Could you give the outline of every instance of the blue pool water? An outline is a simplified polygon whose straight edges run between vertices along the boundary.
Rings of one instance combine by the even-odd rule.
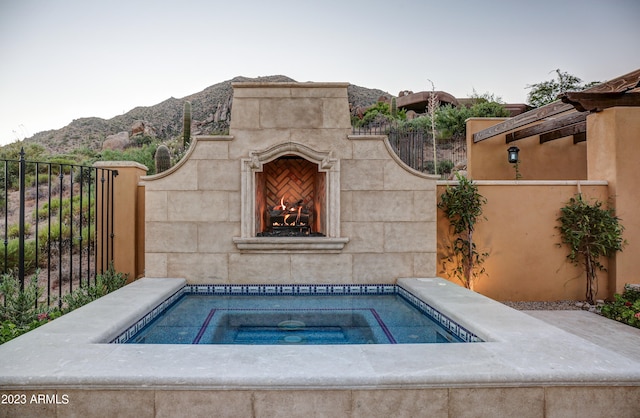
[[[286,344],[388,344],[429,343],[446,343],[463,342],[461,338],[418,309],[400,294],[349,295],[222,295],[186,294],[182,295],[157,317],[123,342],[137,344],[244,344],[263,345]]]

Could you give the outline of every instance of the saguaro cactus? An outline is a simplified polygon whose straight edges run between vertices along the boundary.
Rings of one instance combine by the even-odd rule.
[[[183,114],[183,145],[186,150],[190,142],[191,132],[191,103],[187,101],[184,103]]]
[[[167,170],[171,167],[170,152],[166,145],[162,144],[156,149],[155,158],[155,162],[156,174],[163,172]]]

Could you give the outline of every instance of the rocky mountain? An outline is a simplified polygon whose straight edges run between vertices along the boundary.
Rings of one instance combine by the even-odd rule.
[[[238,77],[208,87],[200,92],[178,99],[172,97],[153,106],[135,108],[126,113],[107,120],[95,117],[77,119],[61,129],[40,132],[25,140],[25,142],[37,142],[53,153],[67,153],[75,149],[86,147],[93,150],[101,150],[106,138],[125,131],[132,136],[139,134],[152,136],[165,140],[181,135],[184,102],[189,101],[192,105],[192,135],[202,135],[219,133],[228,131],[232,101],[232,82],[247,81],[272,82],[294,82],[291,78],[281,75],[254,78]],[[391,98],[390,94],[381,90],[348,85],[348,98],[351,109],[364,108],[376,103],[381,96]]]

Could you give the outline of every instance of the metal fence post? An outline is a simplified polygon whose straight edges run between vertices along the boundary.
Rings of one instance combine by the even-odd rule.
[[[18,264],[19,270],[20,290],[24,292],[25,266],[25,192],[25,177],[26,165],[24,148],[22,147],[20,152],[19,167],[19,259]]]

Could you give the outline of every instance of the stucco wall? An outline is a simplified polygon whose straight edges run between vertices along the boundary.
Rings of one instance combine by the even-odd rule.
[[[99,190],[97,194],[97,199],[113,199],[113,211],[110,215],[112,224],[108,226],[113,231],[113,245],[108,251],[113,251],[112,257],[114,264],[114,269],[118,272],[128,275],[128,280],[132,281],[141,276],[144,268],[144,200],[140,194],[138,186],[141,177],[146,174],[148,168],[141,164],[129,161],[100,161],[95,163],[94,167],[117,170],[119,174],[113,178],[113,196],[107,196]],[[98,213],[98,231],[106,231],[106,225],[102,224],[104,218],[102,213]],[[108,268],[107,261],[98,257],[97,265],[99,270]],[[99,247],[106,244],[107,240],[98,240]],[[100,255],[104,253],[100,248],[96,253]],[[96,207],[103,207],[101,201]]]
[[[566,258],[568,251],[567,246],[559,246],[561,240],[557,227],[561,208],[580,190],[586,200],[608,201],[607,182],[588,182],[554,181],[476,181],[479,191],[488,201],[483,207],[483,219],[477,224],[474,236],[478,251],[490,253],[485,262],[486,274],[477,281],[474,290],[496,300],[520,301],[525,300],[585,300],[586,279],[583,270],[570,263]],[[449,224],[443,212],[438,210],[438,275],[461,284],[443,265],[448,251],[447,246],[451,241]],[[610,297],[612,290],[609,285],[607,272],[598,272],[599,286],[598,298]],[[445,191],[447,182],[438,182],[438,197]],[[607,260],[602,260],[606,266]]]
[[[146,206],[146,277],[184,277],[191,283],[391,283],[400,277],[434,276],[436,255],[435,180],[429,176],[413,171],[398,160],[384,136],[352,136],[348,108],[346,83],[236,83],[234,89],[230,136],[196,138],[182,161],[170,170],[159,175],[144,178]],[[257,249],[254,237],[247,236],[247,199],[251,199],[251,193],[246,193],[251,174],[244,169],[253,165],[251,156],[281,144],[293,144],[292,148],[308,147],[337,161],[333,167],[332,175],[339,190],[330,209],[340,225],[328,238],[346,241],[343,248],[322,249],[323,240],[301,238],[303,243],[284,250],[270,244]],[[313,241],[315,247],[304,245]]]
[[[467,120],[468,170],[474,180],[490,180],[515,179],[514,167],[507,162],[506,151],[509,146],[514,145],[520,148],[520,170],[523,180],[587,179],[591,181],[605,181],[608,185],[608,193],[602,192],[599,200],[606,201],[615,208],[616,213],[625,229],[623,235],[627,243],[622,252],[615,254],[608,262],[608,273],[601,274],[600,285],[600,297],[612,297],[614,292],[621,293],[626,283],[634,283],[638,281],[637,273],[640,268],[640,245],[635,238],[640,235],[640,220],[637,209],[640,205],[640,196],[637,192],[637,185],[640,178],[635,155],[637,150],[637,139],[640,134],[640,107],[616,107],[589,114],[587,118],[587,141],[576,144],[568,137],[541,144],[538,135],[507,144],[504,134],[474,144],[472,138],[473,133],[499,123],[503,119],[471,119]],[[542,298],[550,299],[564,293],[564,289],[559,289]],[[563,280],[570,281],[572,277],[568,272]],[[510,261],[506,261],[501,270],[507,269]],[[519,293],[514,288],[512,300]],[[528,296],[541,295],[536,290]],[[495,290],[487,290],[492,294],[497,294]],[[603,277],[607,277],[608,281],[603,283]],[[521,196],[526,200],[529,196]],[[533,281],[531,276],[527,281]]]
[[[520,149],[519,156],[519,169],[522,180],[580,180],[587,179],[587,142],[574,143],[572,137],[567,137],[548,142],[541,145],[539,135],[534,136],[507,144],[505,133],[476,143],[472,142],[474,133],[504,121],[504,118],[472,118],[467,121],[467,143],[468,171],[474,180],[515,180],[515,168],[507,161],[507,149],[512,146],[516,146]]]
[[[588,141],[589,145],[588,166],[589,178],[598,178],[608,181],[616,213],[625,229],[623,236],[627,240],[627,245],[622,252],[615,255],[611,270],[611,287],[621,294],[625,283],[639,283],[640,255],[640,218],[639,214],[640,198],[638,187],[640,180],[640,171],[638,167],[638,142],[640,138],[640,107],[618,107],[591,114],[587,118]]]

